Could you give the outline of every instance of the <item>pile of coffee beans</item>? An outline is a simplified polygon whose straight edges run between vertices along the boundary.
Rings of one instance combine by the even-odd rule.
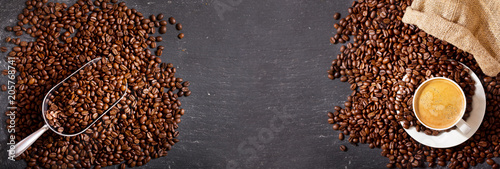
[[[28,164],[28,168],[98,168],[119,164],[121,168],[145,165],[152,159],[167,155],[167,151],[177,142],[179,133],[177,129],[185,110],[181,108],[179,97],[190,95],[189,82],[175,76],[177,69],[170,63],[163,63],[159,56],[164,47],[157,44],[164,38],[151,36],[162,26],[166,26],[163,14],[153,15],[148,18],[135,9],[128,8],[125,3],[114,0],[79,0],[72,4],[48,2],[47,0],[28,0],[22,13],[18,15],[17,25],[5,27],[7,31],[12,31],[14,35],[29,35],[35,39],[31,41],[25,41],[18,38],[6,37],[5,41],[17,45],[7,55],[16,58],[14,65],[18,72],[16,86],[16,138],[18,142],[44,125],[41,107],[45,95],[50,89],[86,63],[98,57],[104,59],[100,66],[106,66],[115,71],[115,78],[126,79],[128,86],[127,94],[116,106],[82,134],[72,137],[62,137],[53,132],[47,132],[22,154],[17,159],[24,159]],[[98,89],[88,95],[89,89],[80,91],[88,96],[82,102],[94,101],[96,108],[101,106],[105,108],[106,97],[112,103],[111,93],[102,88],[105,94],[100,103]],[[121,83],[118,80],[109,77],[109,83]],[[73,86],[73,81],[68,81],[69,88]],[[115,88],[123,89],[118,84],[114,84]],[[105,86],[106,77],[98,77],[102,79]],[[81,103],[82,96],[74,96],[80,98],[77,103]],[[157,52],[152,52],[151,48],[156,48]],[[88,78],[96,78],[94,74]],[[107,90],[112,90],[109,85]]]
[[[124,95],[127,89],[125,79],[122,71],[128,69],[124,66],[119,67],[117,62],[113,63],[109,62],[107,58],[96,60],[96,63],[90,63],[76,73],[57,87],[53,92],[48,95],[47,105],[48,109],[45,113],[46,118],[50,126],[59,132],[65,134],[73,134],[81,132],[90,125],[109,109]]]
[[[352,37],[352,41],[341,47],[337,59],[333,60],[327,76],[331,79],[339,79],[343,82],[350,82],[352,93],[342,107],[336,105],[333,112],[328,112],[328,122],[333,125],[333,130],[340,130],[339,139],[343,140],[346,136],[351,144],[368,144],[370,148],[382,148],[381,155],[389,159],[387,167],[407,168],[429,166],[447,166],[451,168],[467,168],[486,161],[494,168],[500,167],[491,158],[498,157],[500,149],[499,139],[500,135],[500,77],[488,77],[483,74],[472,55],[465,52],[446,42],[427,34],[414,25],[405,24],[401,21],[406,7],[411,6],[411,0],[391,0],[383,1],[359,0],[354,2],[348,10],[349,14],[334,24],[337,34],[330,38],[330,43],[347,43]],[[426,128],[417,121],[412,111],[412,96],[419,84],[431,77],[447,77],[457,82],[462,88],[466,94],[468,103],[472,102],[471,97],[474,93],[474,83],[465,67],[459,63],[464,64],[477,74],[482,80],[486,92],[487,108],[484,120],[478,131],[466,142],[452,148],[441,149],[428,147],[417,142],[408,135],[404,129],[414,125],[418,131],[431,135],[436,135],[440,133]],[[472,107],[468,105],[466,110],[470,112]]]

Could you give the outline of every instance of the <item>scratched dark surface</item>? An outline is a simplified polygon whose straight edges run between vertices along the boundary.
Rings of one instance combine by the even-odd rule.
[[[381,149],[369,149],[367,145],[354,146],[337,138],[338,132],[332,130],[327,121],[326,112],[343,103],[350,92],[348,84],[329,80],[326,72],[329,68],[331,62],[339,52],[340,45],[331,45],[328,38],[334,34],[332,14],[339,12],[345,17],[352,0],[318,0],[314,1],[296,0],[263,1],[247,0],[188,0],[184,1],[140,0],[126,0],[127,6],[136,9],[146,15],[164,13],[166,17],[173,16],[183,25],[184,40],[175,39],[177,33],[171,25],[161,45],[167,46],[161,60],[174,64],[178,68],[177,75],[185,80],[191,81],[192,96],[181,99],[183,108],[187,110],[179,126],[180,142],[176,144],[166,157],[155,159],[143,166],[136,168],[384,168],[388,160],[380,155]],[[0,46],[14,47],[4,42],[4,38],[13,34],[4,30],[4,26],[15,25],[17,16],[24,6],[24,1],[0,0]],[[13,162],[7,159],[7,132],[5,128],[6,116],[2,113],[0,135],[0,169],[25,168],[27,164],[23,161]],[[1,112],[4,112],[7,101],[7,92],[0,93]],[[347,145],[348,151],[343,153],[339,149],[339,145]],[[7,84],[7,77],[1,76],[0,84]],[[0,69],[5,69],[8,64],[1,60]],[[483,164],[475,168],[489,167]],[[67,0],[54,2],[71,2]],[[106,168],[118,168],[114,166]]]

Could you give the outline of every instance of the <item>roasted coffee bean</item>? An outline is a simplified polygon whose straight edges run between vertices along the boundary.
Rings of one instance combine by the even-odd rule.
[[[340,148],[341,151],[346,152],[347,151],[347,147],[343,145],[341,145]]]
[[[167,31],[167,27],[165,26],[161,26],[159,29],[159,33],[161,34],[165,34]]]
[[[150,21],[153,22],[157,21],[157,19],[155,15],[150,15]]]
[[[490,165],[496,164],[495,161],[494,161],[490,158],[486,160],[486,162],[489,166]]]
[[[7,47],[0,47],[0,51],[3,52],[7,52],[8,48],[7,50]]]
[[[333,16],[333,17],[335,20],[339,20],[341,16],[341,14],[339,13],[335,13]]]
[[[337,43],[337,40],[334,38],[333,37],[330,37],[330,43],[335,44]],[[333,76],[332,76],[333,77]],[[333,78],[332,78],[333,79]]]
[[[339,130],[340,126],[339,124],[334,124],[333,127],[334,130]]]
[[[169,23],[167,21],[163,20],[159,22],[160,26],[165,26]]]
[[[157,50],[156,52],[156,56],[161,56],[162,54],[162,50]]]
[[[168,22],[169,20],[169,23],[173,25],[176,24],[176,21],[174,17],[169,17]]]
[[[178,34],[178,38],[180,39],[184,38],[184,34],[183,33],[179,33],[181,34]]]
[[[1,88],[2,91],[7,91],[7,86],[6,85],[2,85]]]
[[[161,12],[160,14],[157,15],[157,19],[159,20],[163,20],[164,16]]]
[[[156,42],[160,42],[164,40],[163,39],[161,36],[159,36],[155,38]]]
[[[182,25],[179,23],[176,24],[176,29],[178,30],[182,30]]]
[[[339,138],[338,136],[339,140],[343,140],[344,138],[344,134],[343,133],[339,133]]]

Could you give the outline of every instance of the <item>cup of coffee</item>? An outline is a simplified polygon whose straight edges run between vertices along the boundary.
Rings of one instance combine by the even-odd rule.
[[[437,130],[445,130],[457,125],[458,130],[462,132],[462,134],[467,134],[471,128],[462,118],[464,116],[466,109],[466,98],[464,93],[460,86],[457,83],[450,79],[442,77],[434,77],[423,82],[416,90],[413,99],[413,110],[419,122],[430,129]]]

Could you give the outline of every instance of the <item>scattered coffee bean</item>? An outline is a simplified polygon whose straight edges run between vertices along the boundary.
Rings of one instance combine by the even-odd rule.
[[[345,145],[341,145],[340,148],[341,151],[346,152],[347,151],[347,147]]]
[[[169,19],[168,19],[170,24],[174,25],[175,23],[176,25],[176,21],[174,17],[169,17]]]
[[[7,86],[6,85],[2,85],[1,88],[2,91],[7,91]]]
[[[164,40],[163,39],[161,36],[159,36],[155,38],[156,42],[160,42]]]
[[[165,26],[169,23],[167,21],[163,20],[161,21],[160,22],[161,27],[162,26]]]
[[[495,161],[490,158],[489,157],[486,161],[487,164],[490,165],[496,164]]]
[[[167,31],[167,27],[165,26],[161,26],[159,29],[159,33],[161,34],[165,34]]]
[[[157,15],[157,19],[159,20],[163,20],[164,16],[161,12],[160,14]]]
[[[150,21],[154,22],[158,20],[157,19],[155,15],[150,15]]]
[[[339,13],[335,13],[333,16],[333,17],[335,20],[339,20],[341,16],[341,14]]]
[[[180,39],[184,38],[184,34],[183,33],[179,33],[181,34],[178,34],[178,38]]]
[[[176,24],[176,29],[178,30],[182,30],[182,25],[179,23]]]
[[[7,50],[7,47],[0,47],[0,51],[3,52],[7,52],[8,48]]]

